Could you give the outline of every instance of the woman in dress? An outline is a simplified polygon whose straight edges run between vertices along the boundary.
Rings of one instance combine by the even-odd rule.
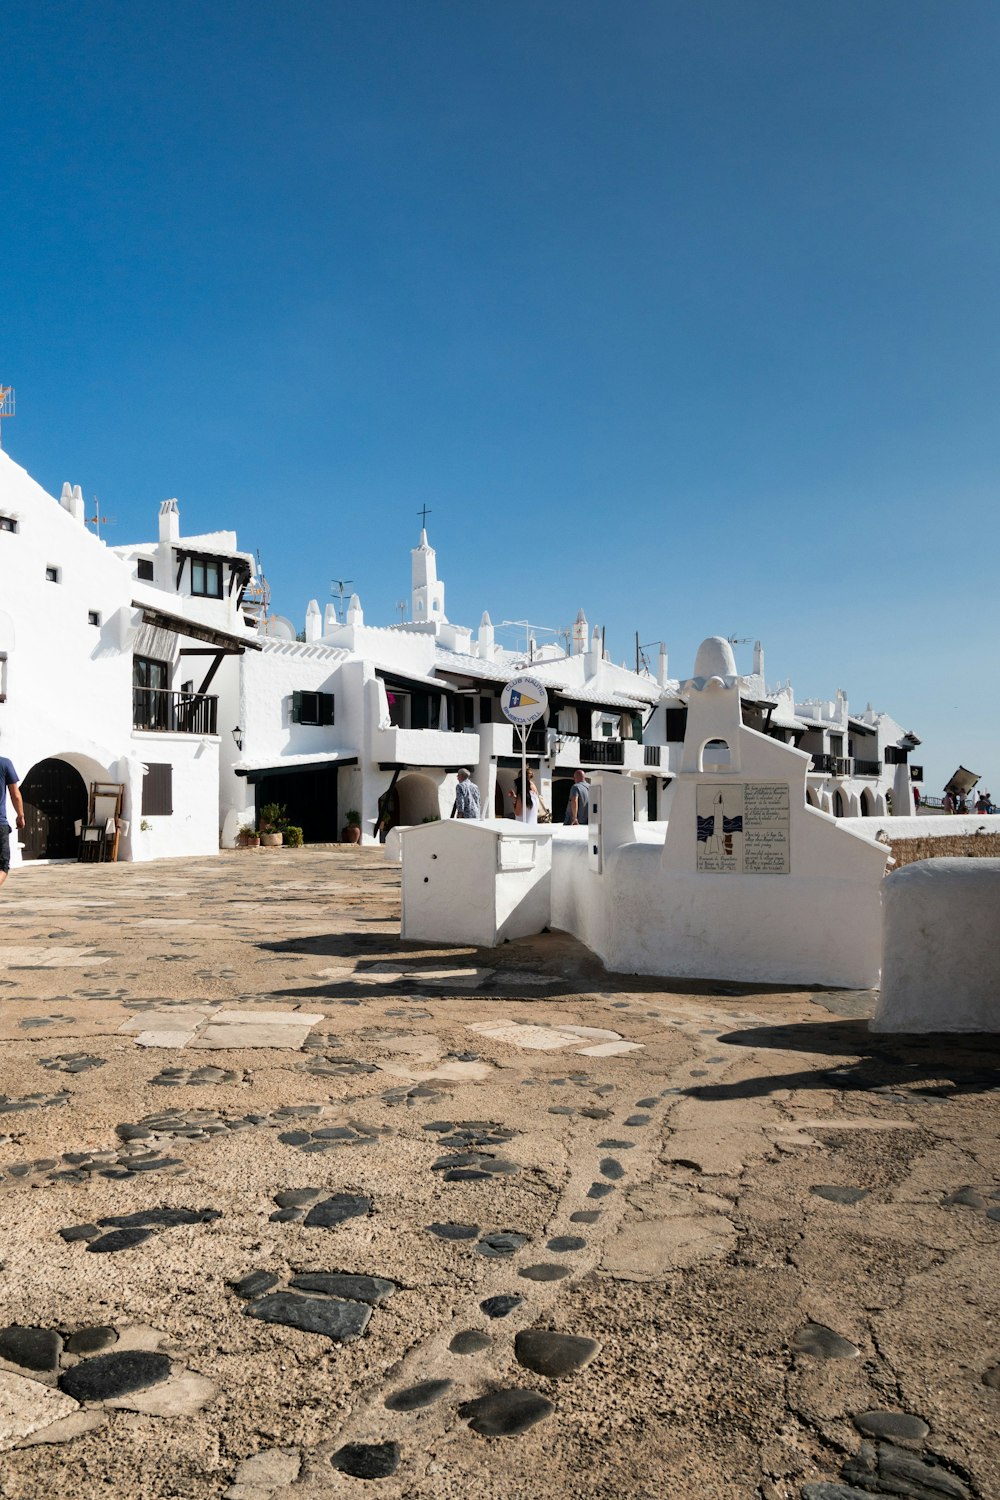
[[[515,819],[527,824],[537,824],[539,803],[539,795],[533,779],[533,770],[529,767],[527,771],[527,796],[526,801],[522,797],[522,781],[519,773],[516,779],[515,786],[509,794],[513,801]]]

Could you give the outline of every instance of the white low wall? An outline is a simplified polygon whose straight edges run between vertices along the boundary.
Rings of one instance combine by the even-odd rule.
[[[871,1028],[880,1032],[997,1032],[1000,1028],[1000,966],[997,955],[997,914],[1000,909],[1000,859],[945,858],[920,861],[886,877],[883,892],[884,921],[882,987]],[[953,817],[947,823],[967,821]]]
[[[980,828],[987,833],[1000,833],[1000,815],[957,815],[897,817],[887,816],[855,818],[837,820],[855,832],[874,839],[879,832],[883,832],[891,843],[896,840],[951,838],[975,835]]]

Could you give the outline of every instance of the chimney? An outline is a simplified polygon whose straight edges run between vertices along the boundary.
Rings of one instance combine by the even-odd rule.
[[[180,538],[179,511],[178,502],[176,498],[163,501],[159,508],[159,542],[176,543]]]
[[[585,654],[587,650],[588,634],[587,621],[582,607],[578,613],[572,629],[571,655]]]
[[[763,678],[764,676],[764,654],[761,642],[758,640],[754,642],[753,659],[753,673]]]
[[[318,602],[314,599],[309,601],[307,608],[305,622],[305,635],[307,643],[312,643],[319,640],[321,636],[321,617]]]
[[[484,611],[481,620],[477,637],[479,658],[487,660],[491,659],[494,654],[494,628],[488,612]]]
[[[350,598],[346,616],[346,621],[348,625],[361,626],[364,622],[364,617],[360,599],[357,593],[353,593]]]
[[[659,651],[657,669],[657,682],[662,687],[666,685],[668,678],[668,656],[666,644],[662,641],[659,647]]]
[[[71,487],[68,482],[64,482],[60,499],[60,504],[78,523],[85,524],[84,502],[81,487],[77,485]]]

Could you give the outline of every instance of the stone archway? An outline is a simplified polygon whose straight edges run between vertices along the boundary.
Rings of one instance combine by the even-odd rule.
[[[89,793],[87,785],[77,769],[65,759],[53,757],[45,759],[35,764],[20,785],[25,811],[25,827],[23,833],[23,858],[27,860],[49,858],[73,858],[78,852],[78,841],[74,823],[87,817]]]
[[[438,784],[425,774],[409,773],[400,777],[395,789],[398,800],[398,816],[396,820],[401,826],[412,826],[441,816]]]

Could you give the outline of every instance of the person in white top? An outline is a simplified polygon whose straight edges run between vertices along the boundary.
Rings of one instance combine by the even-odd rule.
[[[527,798],[523,799],[521,793],[521,775],[517,777],[514,788],[508,794],[513,799],[515,820],[531,825],[537,824],[540,797],[534,782],[532,770],[529,766],[527,773]]]

